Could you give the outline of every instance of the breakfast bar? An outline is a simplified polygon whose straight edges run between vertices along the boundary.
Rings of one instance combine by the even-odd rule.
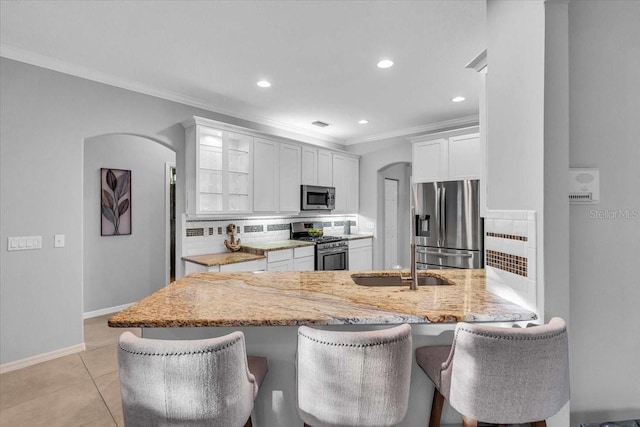
[[[507,322],[536,320],[536,314],[486,291],[484,269],[472,270],[430,270],[420,272],[420,276],[433,278],[432,282],[444,284],[420,286],[416,292],[398,278],[409,276],[409,271],[335,271],[224,273],[215,272],[191,274],[175,282],[111,317],[108,325],[112,327],[141,327],[143,337],[165,339],[195,339],[225,335],[238,329],[245,334],[248,353],[268,357],[269,373],[255,402],[255,425],[272,427],[302,425],[295,410],[295,368],[296,334],[298,325],[345,330],[360,330],[382,328],[401,323],[411,323],[414,347],[450,343],[455,322]],[[414,361],[408,414],[401,426],[424,426],[428,413],[433,389]],[[385,278],[397,280],[393,286],[364,286],[362,278]],[[458,422],[458,415],[446,406],[442,422]]]

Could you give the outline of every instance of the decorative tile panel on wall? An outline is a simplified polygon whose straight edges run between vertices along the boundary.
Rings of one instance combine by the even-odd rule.
[[[485,238],[485,262],[487,278],[487,289],[503,297],[519,304],[533,311],[536,310],[536,211],[487,211],[484,224]]]
[[[188,220],[183,216],[185,235],[183,239],[183,252],[182,256],[186,256],[227,252],[223,242],[226,238],[226,226],[231,223],[236,225],[237,235],[241,240],[241,244],[247,244],[274,241],[288,240],[290,236],[290,223],[295,222],[310,222],[322,224],[325,235],[342,235],[344,231],[344,225],[347,221],[351,226],[357,229],[357,215],[346,215],[338,216],[324,215],[322,216],[305,216],[254,218],[247,217],[237,218],[230,218],[215,220]]]

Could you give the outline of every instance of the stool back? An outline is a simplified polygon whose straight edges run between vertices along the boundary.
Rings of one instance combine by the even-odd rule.
[[[119,339],[118,358],[124,420],[127,426],[169,425],[190,425],[241,426],[250,417],[258,387],[253,374],[249,372],[245,347],[244,335],[240,332],[234,332],[223,337],[199,340],[161,340],[140,338],[129,332],[124,332]]]
[[[569,378],[568,339],[565,321],[560,318],[553,318],[548,324],[526,328],[504,328],[477,324],[459,323],[456,327],[454,340],[449,358],[442,366],[441,379],[441,391],[455,409],[468,417],[490,423],[523,423],[546,419],[555,414],[566,404],[570,397]]]
[[[298,413],[304,422],[315,427],[328,426],[389,426],[399,423],[405,416],[407,412],[412,359],[412,346],[411,327],[405,324],[390,329],[360,332],[346,332],[319,330],[303,326],[298,329],[297,366],[297,397]]]

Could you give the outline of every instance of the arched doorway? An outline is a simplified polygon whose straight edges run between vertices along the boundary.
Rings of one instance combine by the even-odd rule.
[[[83,310],[85,318],[115,312],[165,286],[170,268],[167,242],[171,240],[167,231],[167,195],[168,165],[175,164],[177,155],[172,149],[153,139],[130,134],[109,134],[84,139],[83,204]],[[103,167],[131,171],[131,235],[101,236],[101,178],[100,171]]]

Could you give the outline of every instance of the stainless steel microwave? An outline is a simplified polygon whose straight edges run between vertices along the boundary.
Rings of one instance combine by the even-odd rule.
[[[301,210],[333,210],[335,207],[335,188],[322,186],[302,185],[301,188]]]

